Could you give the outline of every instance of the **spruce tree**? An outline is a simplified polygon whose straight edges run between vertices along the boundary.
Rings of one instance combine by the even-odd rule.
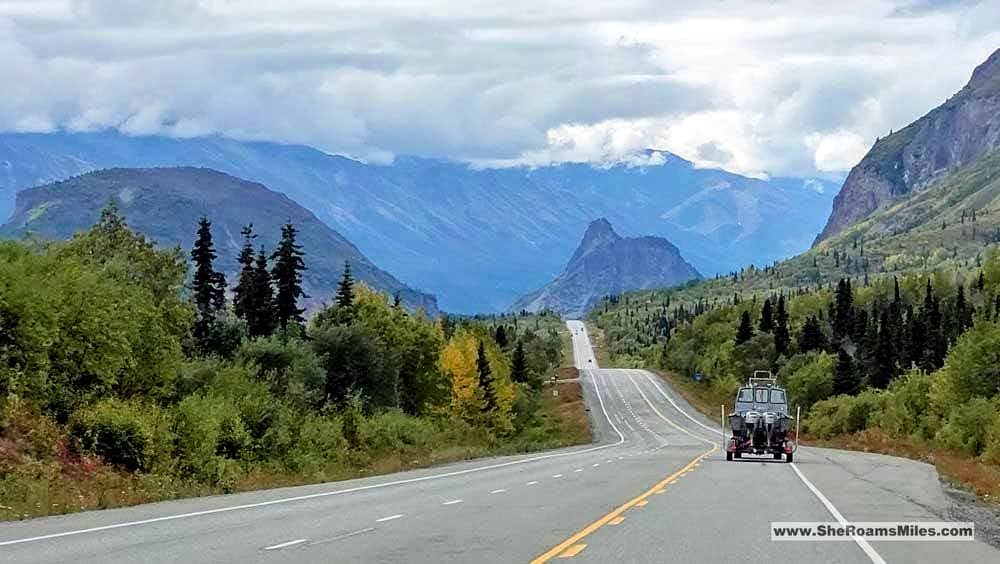
[[[482,400],[481,409],[483,413],[492,413],[496,411],[497,404],[491,369],[488,359],[485,353],[485,347],[482,341],[480,341],[477,353],[477,364],[478,384],[481,394]]]
[[[771,333],[774,329],[773,311],[770,299],[765,299],[762,308],[758,327],[761,332],[766,333]]]
[[[195,242],[191,252],[191,257],[195,267],[192,286],[193,299],[198,311],[198,319],[195,325],[194,332],[200,347],[205,351],[208,347],[208,340],[212,325],[215,321],[217,312],[225,307],[225,280],[223,274],[214,270],[214,261],[217,257],[212,239],[211,223],[204,215],[199,221],[199,225]]]
[[[930,279],[927,280],[923,310],[921,315],[924,323],[927,339],[923,365],[924,370],[933,371],[942,366],[947,349],[947,340],[943,330],[939,299],[934,294]]]
[[[498,346],[502,348],[506,348],[509,343],[504,325],[500,323],[495,330],[494,339]]]
[[[741,316],[740,323],[737,330],[734,344],[739,345],[748,341],[753,337],[753,329],[748,311],[744,310]]]
[[[302,248],[296,242],[296,236],[298,232],[290,222],[282,226],[282,236],[277,248],[271,257],[274,262],[271,274],[277,290],[274,302],[276,319],[282,330],[286,329],[289,324],[300,325],[304,321],[302,314],[304,310],[298,307],[298,298],[307,297],[302,289],[302,273],[305,269]]]
[[[775,350],[778,355],[787,355],[790,338],[788,326],[788,314],[786,310],[785,298],[782,294],[779,298],[774,321],[775,325],[773,335],[774,333]]]
[[[826,337],[822,331],[819,320],[814,316],[809,316],[806,320],[799,338],[799,348],[802,353],[817,350],[822,350],[826,348]]]
[[[885,389],[897,373],[897,357],[896,340],[891,319],[890,309],[886,308],[882,311],[875,349],[875,366],[871,375],[872,385],[877,388]]]
[[[251,299],[253,283],[255,255],[253,247],[253,241],[256,237],[251,223],[240,230],[244,240],[238,259],[240,266],[238,282],[234,289],[233,302],[234,312],[237,317],[246,321],[248,320],[248,311],[253,308]]]
[[[267,336],[272,334],[276,325],[276,319],[273,288],[272,289],[271,277],[264,248],[261,247],[256,257],[251,280],[252,284],[247,315],[248,332],[251,337]]]
[[[842,394],[855,395],[859,390],[859,381],[857,373],[855,369],[853,360],[844,348],[840,347],[838,351],[838,357],[833,380],[833,394],[838,395]]]
[[[524,350],[523,343],[519,338],[512,357],[511,378],[514,382],[521,383],[528,383],[528,372],[526,356]]]
[[[354,297],[354,293],[353,289],[354,281],[350,264],[348,261],[345,261],[343,273],[336,292],[336,303],[339,308],[348,308],[353,305]]]
[[[849,335],[852,328],[853,316],[853,293],[849,279],[840,279],[837,286],[832,314],[832,320],[834,335],[835,339],[839,340]]]
[[[955,335],[952,337],[956,338],[962,334],[966,329],[972,325],[972,307],[967,303],[965,295],[964,286],[961,284],[958,285],[955,309]]]
[[[923,366],[925,354],[927,336],[924,322],[920,314],[909,307],[908,312],[905,333],[905,337],[903,357],[907,368],[914,366]]]

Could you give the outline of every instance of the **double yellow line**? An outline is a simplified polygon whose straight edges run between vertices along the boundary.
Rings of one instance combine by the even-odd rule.
[[[643,493],[623,504],[579,531],[533,560],[531,564],[542,564],[565,552],[568,557],[580,552],[584,546],[577,543],[611,521],[618,519],[627,510],[638,505],[645,505],[644,501],[655,493],[659,491],[682,474],[690,470],[704,459],[717,450],[718,446],[714,441],[709,441],[684,429],[663,415],[652,403],[635,382],[629,374],[628,377],[643,399],[656,414],[667,423],[688,435],[711,445],[710,449],[692,459],[682,468],[657,483]],[[571,546],[576,551],[570,550]]]

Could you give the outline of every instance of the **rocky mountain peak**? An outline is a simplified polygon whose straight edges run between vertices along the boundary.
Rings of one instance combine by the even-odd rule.
[[[664,238],[651,236],[624,238],[617,234],[607,219],[601,218],[590,223],[575,253],[559,276],[543,288],[519,299],[511,309],[535,311],[550,309],[571,316],[582,316],[604,296],[632,290],[672,286],[700,277],[698,271],[684,260],[676,246]]]
[[[976,67],[966,88],[978,92],[987,92],[994,93],[1000,90],[1000,49],[996,49],[985,62]]]
[[[834,235],[850,226],[930,186],[935,180],[975,162],[1000,148],[1000,49],[973,71],[970,82],[955,95],[913,123],[877,141],[861,161],[851,171],[834,201],[833,209],[826,226],[817,238],[815,244]]]

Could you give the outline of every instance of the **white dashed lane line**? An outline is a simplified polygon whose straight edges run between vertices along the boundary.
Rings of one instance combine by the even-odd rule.
[[[376,522],[385,522],[393,520],[398,519],[404,516],[403,514],[397,514],[395,515],[389,516],[378,519],[376,519]]]
[[[538,481],[529,481],[531,482],[527,482],[526,485],[531,486],[531,485],[535,485],[539,483]]]
[[[490,494],[496,494],[503,493],[507,491],[506,489],[497,489],[492,491],[491,490]]]
[[[563,474],[556,474],[551,477],[556,479],[564,477],[563,476]]]
[[[451,505],[461,503],[464,501],[461,499],[455,499],[453,500],[447,501],[442,503],[442,505]]]
[[[308,542],[308,539],[297,539],[274,545],[263,548],[267,551],[276,550]]]

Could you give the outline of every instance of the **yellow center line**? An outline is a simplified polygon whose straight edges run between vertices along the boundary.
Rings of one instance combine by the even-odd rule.
[[[582,550],[586,548],[587,544],[577,544],[569,548],[559,555],[559,558],[569,558],[575,556],[581,552]]]
[[[611,525],[617,525],[621,524],[624,520],[624,517],[619,516],[609,521],[610,526]]]
[[[623,504],[571,536],[567,539],[533,560],[530,564],[542,564],[557,556],[568,557],[563,555],[569,552],[570,547],[574,545],[582,547],[572,554],[577,553],[587,545],[578,545],[577,543],[603,526],[617,519],[627,510],[635,506],[645,506],[649,501],[646,499],[683,474],[689,471],[697,464],[717,450],[718,446],[714,441],[710,441],[689,432],[664,416],[650,401],[630,376],[628,377],[646,402],[659,417],[682,432],[711,445],[709,450],[700,454],[691,460],[683,467],[665,478],[640,495]]]

